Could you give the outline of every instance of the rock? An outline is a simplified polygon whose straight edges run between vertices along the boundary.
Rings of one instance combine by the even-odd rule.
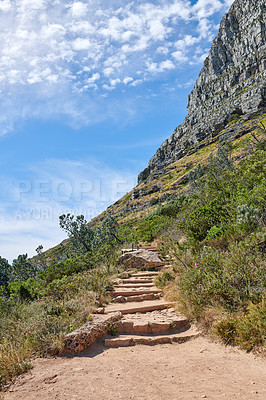
[[[97,314],[104,314],[105,308],[103,307],[99,307],[96,311]]]
[[[164,262],[160,259],[158,255],[153,252],[146,250],[136,250],[128,253],[126,253],[119,257],[118,262],[119,264],[124,266],[126,268],[146,268],[159,267],[164,265]]]
[[[126,298],[123,296],[117,296],[113,298],[113,301],[118,303],[122,303],[126,302]]]
[[[232,120],[242,118],[242,121],[250,119],[255,115],[265,112],[266,100],[266,85],[265,30],[265,0],[236,0],[222,20],[218,34],[213,43],[194,87],[188,98],[187,116],[182,124],[176,128],[171,137],[164,142],[151,159],[147,167],[139,174],[138,182],[150,181],[150,177],[161,173],[167,166],[183,157],[194,147],[208,137],[210,140]]]
[[[119,312],[114,313],[110,313],[107,315],[95,315],[92,320],[80,328],[66,335],[65,340],[65,346],[63,351],[66,353],[75,353],[80,352],[86,349],[99,340],[102,336],[108,332],[108,328],[110,324],[119,321],[123,315]]]

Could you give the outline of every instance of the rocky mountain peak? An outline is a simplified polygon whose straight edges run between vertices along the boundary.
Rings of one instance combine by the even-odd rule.
[[[187,116],[182,124],[176,128],[172,135],[164,142],[151,159],[147,168],[138,175],[139,184],[154,174],[162,173],[165,167],[183,157],[187,152],[190,146],[205,139],[216,135],[237,115],[247,120],[257,114],[265,112],[266,100],[266,51],[265,39],[266,35],[265,22],[265,13],[266,7],[265,0],[236,0],[222,20],[218,34],[212,43],[211,48],[193,89],[188,97]]]

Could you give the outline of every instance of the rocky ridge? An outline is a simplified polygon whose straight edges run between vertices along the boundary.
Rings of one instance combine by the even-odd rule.
[[[265,39],[266,35],[265,22],[265,14],[266,6],[264,0],[236,0],[222,20],[218,34],[213,43],[194,87],[188,98],[188,114],[183,123],[177,127],[169,139],[164,142],[151,159],[147,168],[139,174],[138,181],[140,183],[152,179],[153,175],[163,173],[165,167],[185,156],[191,147],[196,145],[206,139],[213,139],[230,121],[241,117],[241,121],[246,121],[265,112],[266,100],[266,50]]]

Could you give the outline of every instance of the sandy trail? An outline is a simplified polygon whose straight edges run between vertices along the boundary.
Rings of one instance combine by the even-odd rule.
[[[102,344],[98,344],[77,356],[65,358],[61,357],[50,359],[38,359],[33,362],[34,368],[28,373],[18,378],[16,382],[5,396],[5,400],[31,400],[35,399],[50,400],[112,400],[116,399],[129,400],[188,400],[205,398],[214,400],[219,399],[266,400],[266,361],[240,351],[211,342],[201,336],[188,342],[181,344],[169,344],[153,346],[138,345],[133,347],[117,348],[105,348]]]

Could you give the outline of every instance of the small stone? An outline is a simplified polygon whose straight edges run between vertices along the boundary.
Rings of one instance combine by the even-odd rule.
[[[205,395],[200,396],[203,398],[207,398],[207,396]]]

